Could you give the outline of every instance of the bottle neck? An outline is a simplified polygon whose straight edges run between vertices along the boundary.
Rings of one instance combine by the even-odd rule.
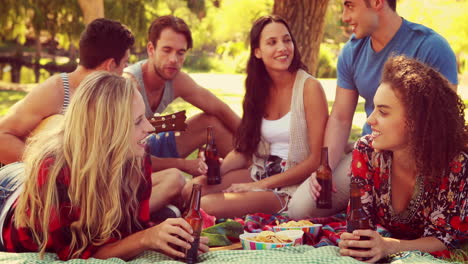
[[[358,209],[362,207],[361,201],[361,197],[351,197],[350,202],[351,210]]]
[[[329,148],[326,147],[322,148],[321,153],[321,165],[329,167],[328,166],[328,149]]]
[[[212,127],[208,127],[207,130],[207,144],[210,145],[214,145],[215,143],[213,129]]]
[[[199,211],[200,209],[201,188],[201,185],[198,184],[194,184],[193,187],[191,197],[189,210]]]
[[[350,208],[351,210],[360,209],[362,206],[361,202],[361,198],[359,186],[355,183],[351,183],[350,196]]]

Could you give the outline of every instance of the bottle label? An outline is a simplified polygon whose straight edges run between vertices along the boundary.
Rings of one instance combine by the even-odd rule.
[[[200,238],[199,236],[195,236],[195,237],[194,241],[190,243],[191,247],[190,249],[186,250],[185,251],[185,262],[188,263],[196,263],[197,261]]]
[[[317,177],[317,180],[321,187],[320,195],[317,200],[317,208],[324,209],[330,209],[332,208],[331,189],[331,180],[329,179],[325,179]]]
[[[216,184],[220,184],[221,182],[220,169],[219,159],[218,161],[217,157],[208,157],[207,155],[206,159],[206,163],[208,167],[207,176],[209,186],[210,185]]]

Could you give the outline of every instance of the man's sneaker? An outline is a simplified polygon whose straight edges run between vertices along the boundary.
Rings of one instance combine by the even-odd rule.
[[[160,222],[164,221],[169,218],[177,218],[181,216],[181,212],[180,211],[176,206],[170,204],[166,206],[155,212],[151,214],[151,220],[156,222]]]

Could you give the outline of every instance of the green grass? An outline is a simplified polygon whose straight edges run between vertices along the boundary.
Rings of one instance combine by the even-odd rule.
[[[27,92],[17,91],[4,91],[0,90],[0,116],[1,116],[5,115],[10,107],[25,96]]]

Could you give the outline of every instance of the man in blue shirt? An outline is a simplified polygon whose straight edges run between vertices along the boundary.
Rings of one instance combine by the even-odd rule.
[[[306,213],[297,214],[293,212],[302,210],[294,207],[294,197],[290,204],[290,210],[296,216],[319,215],[323,213],[333,213],[345,208],[349,195],[349,179],[346,175],[350,165],[351,155],[347,155],[343,158],[352,126],[352,122],[359,96],[364,97],[366,116],[370,115],[374,107],[373,100],[374,95],[380,82],[383,65],[390,56],[402,54],[416,58],[441,72],[452,84],[455,91],[458,83],[456,58],[454,53],[445,39],[431,29],[419,24],[412,23],[399,16],[396,11],[396,0],[343,0],[344,7],[341,19],[352,27],[353,34],[343,49],[339,57],[337,70],[338,76],[335,99],[325,132],[324,144],[329,150],[329,164],[334,170],[333,174],[337,192],[334,196],[332,212],[319,212],[314,208],[308,208]],[[315,200],[320,188],[313,174],[310,180],[310,192]],[[363,135],[371,133],[370,127],[366,124],[363,128]]]

